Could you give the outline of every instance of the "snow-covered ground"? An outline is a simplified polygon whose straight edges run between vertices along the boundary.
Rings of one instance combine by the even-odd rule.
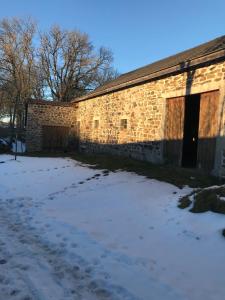
[[[115,299],[132,300],[142,299],[149,300],[200,300],[225,300],[225,241],[220,232],[225,226],[225,216],[211,213],[195,214],[176,208],[179,197],[190,192],[188,187],[179,189],[172,185],[125,172],[108,173],[103,170],[93,170],[75,161],[65,158],[39,158],[19,157],[16,162],[10,155],[0,155],[0,300],[14,299],[19,300]]]

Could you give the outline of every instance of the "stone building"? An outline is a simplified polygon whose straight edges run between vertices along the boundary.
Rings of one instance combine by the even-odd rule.
[[[74,147],[79,145],[80,149],[87,152],[108,152],[131,157],[156,163],[168,163],[180,166],[201,168],[207,171],[221,176],[225,175],[225,88],[225,35],[209,42],[175,55],[125,74],[84,96],[75,100],[69,104],[40,101],[31,102],[28,107],[27,130],[27,151],[40,151],[63,147],[74,140]]]

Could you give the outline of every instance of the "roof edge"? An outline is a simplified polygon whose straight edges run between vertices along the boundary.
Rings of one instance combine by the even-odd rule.
[[[94,91],[84,96],[78,98],[72,101],[71,102],[71,103],[75,103],[83,101],[94,98],[123,89],[127,87],[131,87],[131,86],[140,84],[150,80],[157,80],[157,78],[175,73],[176,72],[181,72],[181,73],[187,70],[192,67],[195,67],[202,64],[212,62],[216,60],[224,58],[225,60],[225,50],[223,49],[206,55],[195,58],[189,61],[185,61],[179,64],[174,65],[174,66],[167,68],[161,70],[145,76],[140,77],[130,81],[122,83],[104,90],[98,91]]]

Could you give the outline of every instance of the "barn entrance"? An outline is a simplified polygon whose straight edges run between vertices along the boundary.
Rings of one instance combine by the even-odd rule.
[[[42,149],[45,151],[64,151],[66,148],[67,150],[68,143],[69,131],[69,127],[61,126],[42,126]]]
[[[195,94],[197,95],[191,95],[186,97],[185,99],[185,103],[184,126],[183,143],[182,154],[182,166],[185,167],[195,168],[197,164],[197,158],[198,138],[199,120],[200,98],[200,94]]]
[[[165,130],[164,134],[165,138],[164,143],[164,156],[165,162],[178,166],[189,167],[197,167],[203,169],[208,172],[212,171],[214,167],[216,144],[216,139],[218,135],[219,92],[218,90],[183,97],[169,98],[166,102]]]

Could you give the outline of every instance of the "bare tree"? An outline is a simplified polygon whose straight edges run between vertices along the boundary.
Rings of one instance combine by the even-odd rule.
[[[112,54],[108,49],[100,48],[98,52],[95,52],[92,44],[89,40],[88,35],[77,31],[62,30],[57,26],[55,26],[50,29],[49,33],[41,33],[41,46],[39,52],[42,70],[46,84],[46,90],[50,89],[51,96],[54,100],[68,102],[74,98],[82,95],[92,90],[107,81],[115,77],[116,73],[111,66],[112,60]]]
[[[15,123],[17,114],[18,114],[22,104],[26,103],[28,99],[41,94],[40,83],[40,72],[36,64],[35,57],[35,49],[33,45],[33,40],[36,29],[36,25],[32,19],[24,19],[14,18],[12,19],[3,19],[0,23],[0,89],[4,94],[4,98],[8,99],[12,115],[11,122],[12,132],[14,131]]]

